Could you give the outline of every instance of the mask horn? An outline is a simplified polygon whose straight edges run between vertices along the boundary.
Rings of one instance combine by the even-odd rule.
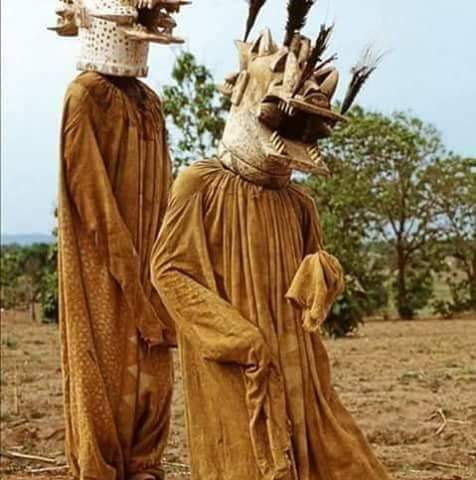
[[[246,70],[248,66],[250,55],[251,46],[249,43],[238,40],[234,42],[238,50],[240,67],[240,70]]]
[[[330,101],[335,94],[339,79],[339,75],[337,70],[333,69],[327,76],[321,84],[320,83],[319,89]]]
[[[276,51],[276,47],[273,41],[272,36],[270,31],[267,27],[258,37],[253,44],[251,48],[251,52],[260,56],[268,55],[273,53]]]

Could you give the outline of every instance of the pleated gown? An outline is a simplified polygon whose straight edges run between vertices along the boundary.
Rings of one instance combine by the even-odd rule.
[[[285,299],[286,294],[301,264],[306,257],[322,250],[322,234],[312,198],[299,186],[290,183],[280,188],[269,188],[253,184],[225,168],[216,159],[196,163],[181,173],[176,181],[164,222],[152,259],[153,280],[177,328],[184,380],[187,425],[193,480],[250,480],[273,479],[306,480],[387,480],[388,476],[371,451],[363,435],[341,403],[331,385],[328,356],[319,334],[303,331],[303,313],[311,305]]]

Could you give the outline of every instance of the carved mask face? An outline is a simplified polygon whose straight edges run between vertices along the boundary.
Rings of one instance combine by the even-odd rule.
[[[270,31],[266,29],[253,44],[237,41],[240,57],[240,72],[226,78],[225,83],[219,88],[223,93],[231,96],[232,107],[222,141],[224,148],[245,161],[254,160],[257,168],[285,174],[292,170],[328,175],[329,171],[320,156],[317,140],[329,136],[334,125],[344,118],[331,110],[331,100],[338,84],[338,73],[334,68],[324,66],[315,70],[303,82],[303,72],[311,52],[310,40],[298,34],[289,47],[278,48],[273,42]]]

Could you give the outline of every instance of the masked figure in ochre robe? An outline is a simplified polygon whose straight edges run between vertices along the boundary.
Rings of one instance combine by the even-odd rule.
[[[148,2],[147,8],[118,0],[63,1],[57,13],[61,16],[55,29],[62,36],[80,35],[81,50],[78,68],[85,71],[74,80],[67,90],[62,124],[59,211],[59,250],[60,314],[66,431],[66,453],[74,478],[101,480],[155,480],[164,477],[159,463],[168,437],[173,373],[169,345],[173,339],[167,326],[166,315],[150,280],[150,254],[162,221],[171,181],[171,169],[160,101],[154,92],[136,78],[147,74],[148,41],[175,41],[170,32],[171,18],[158,1]],[[148,29],[136,23],[137,19],[149,18]],[[155,23],[159,18],[166,23],[166,29]]]
[[[181,173],[175,183],[159,239],[153,253],[152,270],[154,282],[177,328],[183,370],[189,445],[193,480],[244,480],[273,479],[302,480],[385,480],[389,478],[331,386],[328,357],[318,329],[343,287],[343,273],[338,261],[323,249],[323,237],[314,203],[304,189],[290,181],[291,170],[328,174],[315,140],[329,135],[334,124],[344,118],[331,110],[330,102],[337,85],[337,72],[328,65],[317,64],[330,32],[324,28],[314,48],[308,39],[291,31],[283,48],[276,47],[267,29],[254,43],[238,42],[240,53],[240,72],[227,78],[222,90],[231,96],[232,106],[217,159],[196,162]],[[344,104],[356,94],[355,79]],[[368,66],[362,65],[361,73],[368,73]]]

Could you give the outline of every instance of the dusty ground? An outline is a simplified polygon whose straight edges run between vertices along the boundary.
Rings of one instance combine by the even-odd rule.
[[[327,342],[333,361],[334,380],[344,402],[363,428],[383,461],[398,479],[425,480],[476,479],[476,320],[473,316],[462,319],[447,321],[433,319],[413,322],[373,322],[366,325],[355,338]],[[67,479],[64,466],[61,394],[57,329],[53,325],[33,324],[22,314],[7,312],[2,317],[1,428],[1,478],[10,479],[45,478]],[[183,400],[179,383],[176,388],[174,429],[166,457],[166,467],[170,474],[168,478],[184,480],[189,478],[183,420]],[[40,455],[47,458],[42,461],[14,458],[15,453]],[[44,468],[57,470],[42,472]]]

